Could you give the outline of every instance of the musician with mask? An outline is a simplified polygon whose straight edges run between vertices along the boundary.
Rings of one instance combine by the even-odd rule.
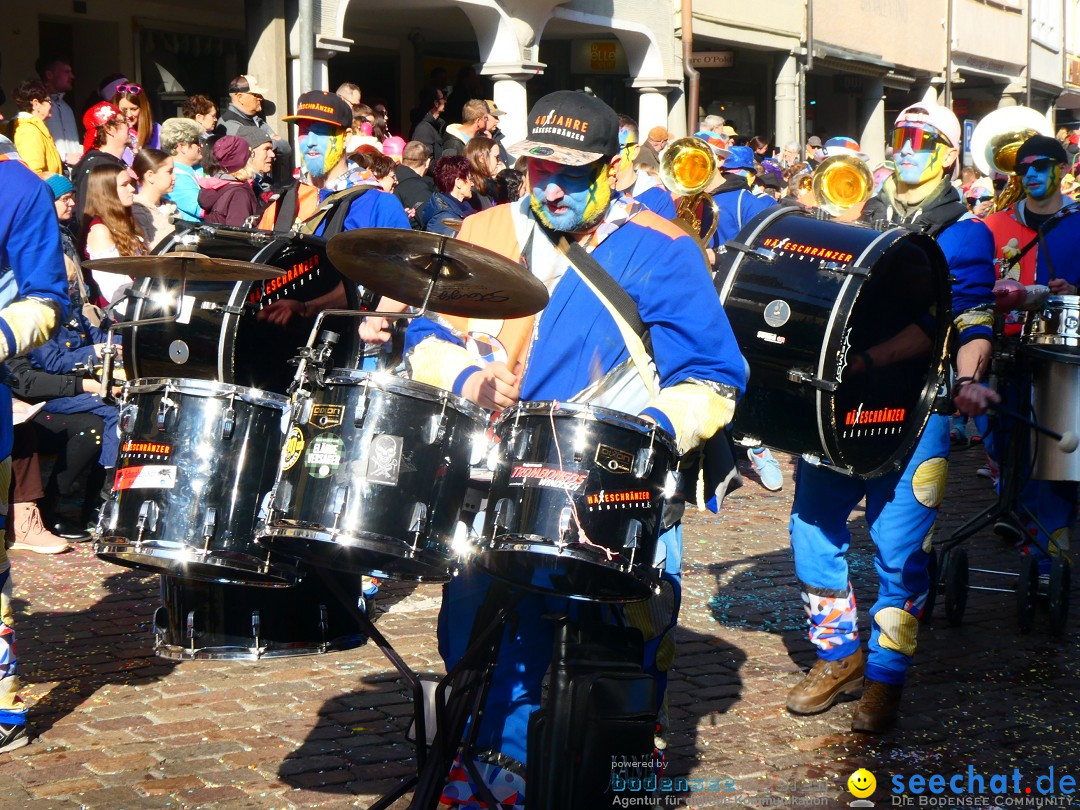
[[[852,721],[852,730],[879,734],[891,728],[897,717],[905,678],[915,649],[918,624],[930,585],[927,569],[933,525],[945,486],[949,445],[949,419],[945,413],[932,415],[917,445],[896,472],[868,480],[844,475],[823,466],[800,461],[790,527],[797,576],[818,660],[807,676],[788,693],[787,707],[793,714],[811,714],[828,709],[841,695],[863,692]],[[949,179],[956,169],[961,130],[954,113],[943,107],[923,103],[903,110],[897,118],[893,138],[897,171],[863,209],[863,219],[903,225],[934,237],[945,255],[951,273],[953,317],[959,339],[954,359],[959,374],[953,392],[956,408],[969,416],[983,412],[996,395],[980,383],[988,368],[992,321],[992,236],[983,223],[970,215]],[[854,595],[845,558],[851,539],[847,524],[852,509],[865,498],[865,514],[875,547],[879,587],[877,601],[871,609],[870,653],[865,658],[860,643]],[[858,374],[928,351],[932,340],[918,324],[852,358],[845,374]]]
[[[1059,141],[1049,136],[1035,135],[1027,139],[1017,151],[1014,166],[1028,196],[985,219],[994,237],[995,257],[999,267],[1000,284],[999,309],[1023,297],[1027,294],[1012,281],[1025,288],[1044,284],[1053,295],[1076,295],[1080,276],[1080,266],[1075,259],[1080,242],[1080,205],[1062,195],[1059,187],[1069,158]],[[1075,516],[1077,499],[1076,482],[1029,479],[1022,489],[1016,511],[1022,526],[1003,520],[994,529],[1016,541],[1022,554],[1034,554],[1043,573],[1048,573],[1051,561],[1046,552],[1053,554],[1069,545],[1070,528]],[[1027,441],[1028,429],[1015,430],[1010,424],[998,423],[988,436],[987,451],[999,465],[1010,440]],[[1012,406],[1023,408],[1025,399],[1030,397],[1030,382],[1024,374],[1013,377],[1003,395]],[[1020,333],[1025,313],[1011,310],[1004,315],[1004,340],[1016,341]],[[1017,470],[1015,474],[1026,475],[1028,470]]]
[[[743,361],[696,241],[676,226],[612,189],[621,161],[618,117],[604,102],[581,92],[559,91],[540,99],[529,113],[529,138],[510,148],[511,155],[528,158],[529,196],[466,218],[458,238],[486,247],[522,264],[549,289],[550,301],[535,317],[505,321],[485,335],[475,334],[484,324],[434,315],[414,321],[407,334],[406,359],[413,379],[449,389],[491,410],[501,410],[523,401],[567,400],[628,361],[628,347],[609,309],[571,262],[570,242],[581,246],[630,296],[650,334],[659,381],[658,394],[642,398],[639,405],[612,401],[605,406],[650,418],[675,436],[680,453],[694,448],[729,422],[744,384]],[[551,659],[553,628],[542,614],[567,609],[565,599],[526,594],[516,608],[500,648],[476,744],[481,773],[507,807],[521,807],[523,802],[528,718],[539,706],[542,680]],[[439,624],[440,649],[449,670],[463,654],[491,581],[483,572],[467,571],[445,586]],[[675,599],[645,667],[661,680],[673,654],[671,632],[677,617],[682,538],[676,528],[660,538],[666,549],[665,581]],[[459,764],[443,796],[446,804],[473,806],[474,787]],[[483,358],[466,348],[479,343],[487,347]]]

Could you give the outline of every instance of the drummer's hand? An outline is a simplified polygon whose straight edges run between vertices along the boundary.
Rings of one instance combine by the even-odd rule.
[[[964,416],[976,416],[985,413],[990,406],[1001,401],[999,394],[984,384],[973,382],[960,384],[954,396],[954,401],[958,411]]]
[[[257,314],[257,319],[265,321],[278,326],[287,326],[294,317],[308,317],[306,303],[295,299],[282,299],[272,303]]]
[[[390,341],[392,334],[390,330],[391,323],[388,319],[377,317],[365,317],[361,322],[359,328],[359,335],[364,342],[374,344],[384,344]]]
[[[1077,295],[1077,286],[1069,283],[1063,279],[1059,278],[1054,278],[1048,282],[1048,286],[1052,294],[1057,295]]]
[[[516,404],[520,398],[520,379],[502,362],[497,361],[489,364],[483,369],[472,374],[465,382],[462,392],[464,397],[489,410],[502,410]]]

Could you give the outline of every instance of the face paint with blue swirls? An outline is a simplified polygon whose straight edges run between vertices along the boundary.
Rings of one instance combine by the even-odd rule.
[[[1060,188],[1061,180],[1061,165],[1047,158],[1042,158],[1034,161],[1025,167],[1021,166],[1017,167],[1025,189],[1031,198],[1041,200],[1049,198]]]
[[[553,230],[565,232],[585,232],[599,224],[606,212],[611,200],[611,189],[608,177],[608,165],[606,161],[600,160],[581,166],[568,166],[550,161],[530,158],[528,168],[529,185],[532,194],[530,204],[533,212],[544,225]]]
[[[300,121],[298,128],[298,141],[303,157],[305,167],[312,177],[325,177],[344,157],[345,130],[332,124]]]

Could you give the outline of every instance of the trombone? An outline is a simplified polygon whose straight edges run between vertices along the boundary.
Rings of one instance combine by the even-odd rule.
[[[710,146],[701,139],[694,137],[684,137],[671,142],[661,155],[659,174],[665,187],[680,197],[676,205],[676,217],[674,221],[706,245],[716,230],[719,213],[718,207],[711,195],[704,190],[713,178],[717,168],[715,156]]]

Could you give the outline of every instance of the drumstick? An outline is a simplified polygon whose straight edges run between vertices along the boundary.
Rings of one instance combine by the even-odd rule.
[[[1080,439],[1077,434],[1071,431],[1059,433],[1029,418],[1010,408],[999,403],[990,407],[1001,414],[1028,426],[1036,431],[1056,440],[1061,451],[1065,453],[1073,453],[1080,444]]]

